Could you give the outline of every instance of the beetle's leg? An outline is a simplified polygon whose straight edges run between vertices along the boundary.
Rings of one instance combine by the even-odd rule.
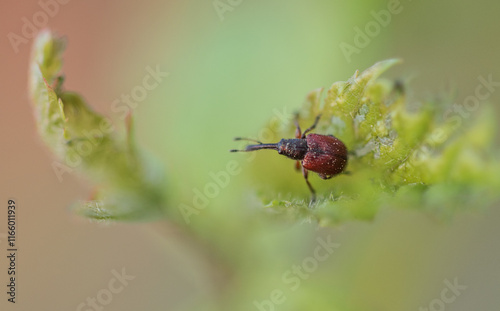
[[[321,114],[317,116],[312,126],[307,129],[303,132],[301,139],[305,138],[307,133],[316,128],[316,127],[321,116]]]
[[[309,189],[311,192],[312,197],[311,198],[311,203],[315,202],[316,198],[316,194],[315,191],[312,186],[308,180],[308,170],[306,169],[302,166],[302,172]]]
[[[259,144],[263,144],[263,143],[257,140],[248,138],[239,137],[235,137],[234,140],[235,141],[245,140],[246,141],[251,141],[255,142]]]
[[[301,166],[301,165],[300,161],[296,161],[295,166],[295,168],[298,172],[300,170]]]
[[[296,127],[295,137],[298,138],[303,138],[301,132],[300,126],[298,121],[299,117],[299,115],[297,112],[295,115],[294,123]]]

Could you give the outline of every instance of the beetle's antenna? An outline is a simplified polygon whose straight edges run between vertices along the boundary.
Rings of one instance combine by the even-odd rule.
[[[244,148],[246,149],[239,150],[235,149],[230,150],[230,152],[248,152],[257,150],[266,149],[278,150],[277,143],[266,144],[260,143],[257,145],[248,145]]]
[[[272,144],[265,144],[260,141],[254,139],[241,137],[235,137],[234,140],[237,141],[243,141],[241,140],[252,141],[258,143],[258,145],[248,145],[242,150],[233,149],[229,151],[232,152],[248,152],[263,149],[270,149],[277,150],[277,142],[276,144],[270,143]]]
[[[248,138],[239,137],[235,137],[234,140],[235,141],[243,141],[241,140],[251,141],[255,142],[259,144],[263,144],[262,142],[254,139]]]

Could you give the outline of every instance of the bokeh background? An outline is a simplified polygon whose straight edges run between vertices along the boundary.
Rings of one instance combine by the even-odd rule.
[[[232,222],[231,213],[244,214],[250,189],[244,173],[236,176],[207,207],[232,206],[223,230],[205,223],[207,233],[221,230],[219,244],[214,233],[207,240],[228,258],[232,258],[244,272],[232,273],[216,260],[218,255],[203,251],[198,238],[166,221],[132,224],[95,224],[72,214],[67,208],[76,200],[88,198],[92,187],[77,174],[67,174],[61,183],[52,170],[52,157],[38,138],[27,91],[27,74],[32,38],[14,48],[9,39],[9,32],[22,36],[22,26],[42,9],[38,1],[1,1],[0,5],[0,135],[1,139],[0,160],[0,284],[7,284],[5,244],[7,199],[15,198],[18,208],[18,303],[9,305],[6,294],[0,295],[1,310],[72,310],[107,287],[115,269],[136,277],[120,293],[114,294],[106,310],[188,310],[223,302],[237,310],[257,310],[252,301],[268,299],[272,289],[283,287],[288,299],[275,310],[323,309],[328,310],[416,310],[429,306],[445,287],[444,280],[457,278],[466,288],[445,310],[497,310],[500,305],[500,251],[498,244],[500,212],[495,208],[466,211],[445,222],[419,211],[385,210],[372,222],[353,222],[317,231],[314,224],[263,223],[252,227],[256,232],[240,233],[245,224]],[[210,173],[222,170],[236,155],[228,153],[234,136],[255,136],[272,116],[274,109],[292,111],[300,106],[309,91],[350,77],[358,69],[362,70],[383,59],[397,57],[405,61],[385,76],[409,82],[409,98],[420,99],[444,98],[459,104],[475,91],[480,75],[500,82],[499,3],[490,0],[458,1],[407,0],[399,2],[402,10],[348,61],[339,46],[344,42],[354,46],[355,26],[363,29],[375,17],[370,13],[388,9],[395,1],[284,1],[242,1],[220,16],[211,1],[72,1],[60,5],[45,25],[69,39],[64,58],[65,88],[80,92],[95,110],[115,118],[111,103],[142,83],[148,66],[168,72],[169,76],[134,109],[138,143],[163,163],[168,177],[172,207],[191,200],[194,188],[203,188],[210,180]],[[317,234],[332,236],[341,247],[292,293],[280,280],[281,274],[311,254]],[[494,91],[488,101],[498,108],[499,92]],[[253,247],[234,248],[234,240]]]

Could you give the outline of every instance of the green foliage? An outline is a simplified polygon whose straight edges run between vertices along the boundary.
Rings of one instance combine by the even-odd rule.
[[[118,220],[131,220],[148,219],[162,215],[165,199],[164,177],[157,173],[161,169],[154,165],[151,159],[146,159],[137,148],[132,136],[132,121],[130,115],[126,122],[126,133],[121,135],[115,130],[110,120],[92,110],[79,94],[62,90],[63,78],[60,74],[62,63],[62,54],[66,42],[47,31],[42,31],[35,40],[30,67],[30,82],[29,87],[36,118],[38,131],[46,144],[56,156],[58,160],[53,163],[54,170],[59,179],[76,170],[83,173],[95,184],[97,189],[90,201],[75,204],[76,211],[89,218],[99,220],[113,219]]]
[[[371,219],[382,206],[407,207],[427,211],[431,210],[441,216],[451,215],[454,209],[472,206],[476,207],[493,199],[500,184],[500,168],[490,149],[495,131],[495,121],[490,106],[477,113],[473,120],[463,120],[460,116],[448,117],[446,104],[428,101],[418,104],[416,111],[410,111],[403,84],[376,78],[399,61],[387,60],[376,64],[362,73],[357,72],[347,82],[336,82],[323,94],[323,90],[316,90],[310,93],[300,113],[301,123],[305,127],[311,124],[317,114],[323,115],[315,132],[334,135],[343,141],[350,151],[348,174],[339,176],[327,181],[322,181],[318,178],[310,180],[319,189],[320,199],[310,207],[305,191],[301,194],[289,193],[286,189],[297,189],[294,184],[301,183],[302,188],[307,189],[302,177],[297,175],[293,180],[286,178],[285,184],[277,179],[281,177],[269,178],[269,170],[262,157],[253,163],[254,176],[266,176],[267,182],[263,178],[258,182],[265,185],[259,192],[266,207],[295,218],[314,218],[322,224],[334,223],[351,219]],[[275,140],[284,137],[293,137],[294,125],[290,124],[270,124]]]
[[[273,167],[277,162],[269,161],[269,157],[259,155],[252,163],[252,173],[258,181],[258,193],[266,208],[295,220],[314,219],[323,225],[354,219],[372,219],[381,207],[387,206],[413,208],[431,212],[439,216],[451,216],[454,210],[472,206],[476,207],[493,199],[500,184],[500,167],[490,147],[495,131],[495,121],[488,105],[468,121],[457,115],[449,117],[447,104],[428,101],[413,105],[418,108],[410,111],[404,85],[377,78],[386,70],[399,61],[387,60],[376,64],[360,74],[356,73],[347,82],[336,82],[325,92],[321,89],[310,93],[300,112],[302,126],[308,126],[318,114],[323,115],[315,132],[335,135],[343,141],[350,151],[348,173],[324,182],[313,177],[311,181],[318,190],[319,200],[313,205],[309,204],[307,189],[299,174],[289,178],[277,172],[285,171],[285,167]],[[136,220],[157,217],[165,212],[165,181],[157,164],[151,159],[145,159],[133,140],[132,122],[130,116],[125,123],[125,133],[117,133],[111,121],[93,111],[78,94],[63,90],[63,79],[60,73],[65,42],[48,31],[42,31],[35,41],[30,68],[30,91],[40,136],[60,161],[52,164],[58,177],[75,170],[80,171],[95,184],[97,191],[89,202],[81,202],[75,205],[78,212],[92,219]],[[283,137],[292,137],[295,130],[292,120],[285,125],[275,120],[269,127],[276,141]],[[270,170],[277,171],[273,178],[268,175]]]

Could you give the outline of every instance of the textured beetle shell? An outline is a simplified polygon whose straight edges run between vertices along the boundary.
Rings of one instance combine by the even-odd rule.
[[[309,134],[306,137],[308,147],[308,151],[302,162],[303,167],[308,170],[315,172],[323,179],[328,179],[342,172],[345,168],[347,164],[347,149],[341,141],[332,135]]]

